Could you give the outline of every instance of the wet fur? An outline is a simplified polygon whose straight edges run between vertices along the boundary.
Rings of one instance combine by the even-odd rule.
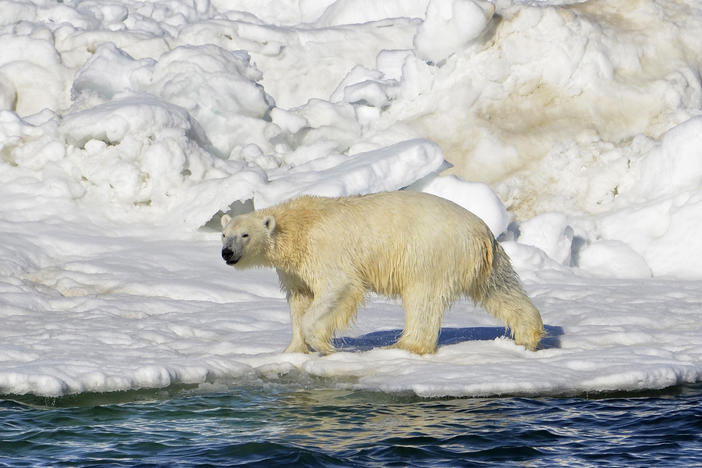
[[[508,257],[485,224],[476,216],[452,202],[427,194],[403,191],[344,198],[301,197],[276,206],[230,219],[223,219],[225,243],[243,229],[260,238],[253,258],[246,259],[247,251],[244,247],[241,267],[266,266],[276,269],[289,302],[293,332],[287,352],[308,352],[312,349],[325,353],[333,352],[332,337],[354,319],[357,309],[369,291],[388,296],[401,298],[405,312],[405,329],[395,346],[419,354],[435,352],[444,311],[460,297],[468,297],[509,326],[516,343],[535,351],[544,332],[541,316],[525,293]],[[272,216],[275,228],[269,232],[262,224]]]

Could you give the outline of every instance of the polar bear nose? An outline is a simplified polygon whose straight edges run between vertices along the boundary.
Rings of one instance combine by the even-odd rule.
[[[231,262],[234,255],[234,252],[229,248],[224,248],[221,253],[222,257],[225,261],[225,262],[229,263]]]

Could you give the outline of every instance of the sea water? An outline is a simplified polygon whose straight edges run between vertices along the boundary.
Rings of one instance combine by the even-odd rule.
[[[268,466],[283,465],[306,466],[617,466],[702,466],[702,383],[642,394],[581,395],[576,397],[424,399],[411,395],[285,385],[179,388],[104,394],[84,394],[53,399],[4,396],[0,401],[0,466]]]

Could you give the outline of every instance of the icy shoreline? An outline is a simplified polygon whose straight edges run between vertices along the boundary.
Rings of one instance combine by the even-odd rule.
[[[555,269],[528,270],[529,255],[513,251],[515,264],[523,273],[528,291],[541,311],[550,335],[535,354],[513,344],[501,324],[463,300],[446,315],[437,355],[417,356],[402,351],[379,349],[392,343],[403,323],[401,305],[375,296],[359,314],[356,325],[336,341],[340,352],[327,356],[281,353],[290,338],[287,305],[272,271],[236,272],[217,259],[217,240],[191,239],[152,240],[141,237],[118,238],[57,236],[69,252],[71,243],[81,243],[83,255],[72,254],[60,263],[49,262],[13,281],[2,280],[3,323],[0,377],[0,394],[30,394],[54,397],[85,392],[107,392],[222,382],[280,381],[320,377],[354,388],[395,392],[412,392],[422,396],[554,395],[656,389],[699,381],[702,374],[702,331],[697,323],[702,296],[700,281],[648,279],[642,280],[607,280]],[[186,258],[171,254],[188,250]]]
[[[364,389],[414,392],[421,396],[571,393],[655,389],[702,380],[702,283],[702,237],[697,233],[702,221],[702,7],[692,3],[666,2],[418,0],[380,3],[364,0],[206,1],[188,2],[0,0],[0,309],[0,393],[56,396],[86,392],[106,392],[262,376],[275,379],[292,373],[332,379]],[[216,234],[199,229],[232,205],[263,207],[302,193],[336,196],[402,189],[427,191],[450,199],[479,214],[502,241],[553,335],[533,354],[515,346],[485,312],[461,301],[446,317],[443,346],[436,355],[423,357],[369,347],[373,342],[386,346],[403,323],[399,304],[374,297],[341,343],[342,352],[327,357],[280,354],[290,336],[287,308],[272,271],[234,272],[220,261]]]

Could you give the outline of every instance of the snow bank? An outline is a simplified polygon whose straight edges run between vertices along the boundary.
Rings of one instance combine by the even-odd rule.
[[[409,189],[433,194],[451,200],[480,217],[490,228],[494,236],[498,237],[506,230],[510,220],[509,215],[501,201],[488,185],[474,182],[467,182],[455,176],[438,176],[432,174],[412,184]]]
[[[495,6],[487,2],[476,2],[472,0],[457,0],[449,1],[431,0],[428,5],[426,15],[413,40],[417,57],[436,63],[441,63],[450,55],[466,48],[468,44],[479,36],[486,28],[495,11]]]
[[[0,281],[0,303],[4,325],[0,333],[0,393],[54,396],[83,392],[100,392],[218,382],[306,382],[312,376],[324,378],[328,385],[394,392],[413,392],[422,396],[448,396],[576,394],[607,391],[656,389],[701,379],[702,371],[702,333],[698,318],[702,294],[699,282],[652,280],[600,280],[544,269],[529,272],[527,288],[541,310],[549,335],[538,352],[527,351],[507,337],[504,326],[467,302],[458,303],[446,316],[437,355],[419,356],[402,351],[379,349],[395,341],[403,325],[403,313],[399,304],[374,297],[360,312],[356,325],[335,340],[340,352],[327,356],[280,353],[289,341],[290,329],[287,305],[272,271],[236,272],[218,259],[218,240],[168,239],[168,235],[110,237],[77,225],[41,226],[20,238],[9,236],[7,222],[2,222],[3,275]],[[524,271],[528,260],[521,252],[509,250],[519,270]],[[15,225],[16,232],[29,227]]]
[[[353,24],[360,24],[388,19],[405,17],[412,18],[424,18],[429,0],[411,0],[400,2],[378,2],[371,0],[338,0],[326,3],[330,4],[314,22],[315,25],[326,27]]]
[[[702,79],[702,6],[644,0],[623,6],[616,2],[477,0],[382,2],[330,0],[151,2],[38,2],[0,1],[0,315],[6,325],[0,333],[0,392],[53,395],[233,379],[318,375],[361,388],[414,391],[423,395],[534,394],[653,388],[699,380],[700,329],[694,319],[699,308],[702,244],[696,230],[702,223]],[[220,265],[215,238],[197,230],[228,210],[266,206],[303,193],[336,196],[400,189],[420,190],[446,197],[478,214],[502,241],[550,327],[545,350],[529,354],[514,346],[491,320],[462,302],[449,317],[439,354],[422,358],[385,350],[369,350],[373,343],[387,344],[402,325],[398,305],[373,298],[364,320],[338,344],[346,351],[330,357],[281,355],[289,330],[284,303],[271,272],[234,273]]]

